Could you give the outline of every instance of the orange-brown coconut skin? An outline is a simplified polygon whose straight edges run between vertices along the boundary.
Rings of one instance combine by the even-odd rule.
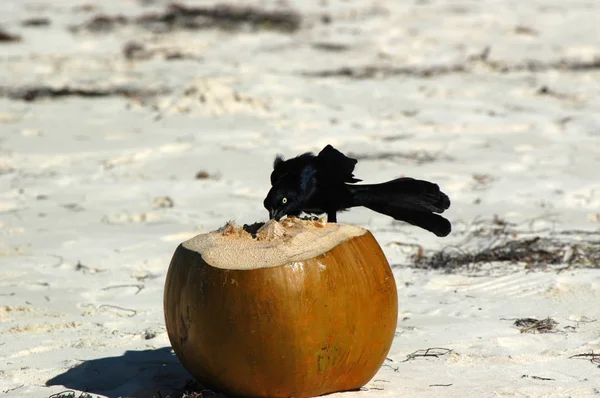
[[[175,352],[188,371],[204,384],[234,395],[252,397],[310,397],[332,392],[360,388],[372,378],[381,366],[391,346],[397,322],[397,291],[390,267],[380,247],[369,231],[362,235],[350,238],[322,255],[303,261],[274,267],[246,270],[228,270],[213,267],[205,262],[201,254],[179,245],[173,257],[167,276],[164,297],[164,307],[167,331]]]

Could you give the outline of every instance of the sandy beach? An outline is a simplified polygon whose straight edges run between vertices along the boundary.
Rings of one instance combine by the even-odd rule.
[[[267,221],[263,203],[275,154],[290,157],[331,144],[359,161],[354,174],[368,184],[406,176],[437,182],[453,201],[446,214],[454,230],[446,239],[363,208],[339,214],[337,221],[369,228],[382,247],[392,267],[398,288],[399,312],[397,331],[389,356],[375,377],[360,391],[331,394],[331,398],[508,396],[579,397],[600,395],[600,37],[598,30],[600,3],[592,1],[396,1],[388,0],[234,1],[229,8],[215,8],[215,1],[184,1],[173,7],[163,0],[52,1],[0,1],[0,395],[8,397],[48,397],[67,391],[99,397],[177,397],[190,388],[191,377],[172,353],[164,323],[162,303],[165,276],[173,251],[183,241],[234,220],[239,224]],[[244,6],[254,7],[240,17],[234,10]],[[205,391],[203,397],[222,395]]]

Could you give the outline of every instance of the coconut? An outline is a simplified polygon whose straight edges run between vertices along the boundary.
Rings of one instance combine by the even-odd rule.
[[[391,346],[397,323],[397,293],[394,278],[386,258],[377,242],[368,230],[356,226],[292,218],[250,226],[237,227],[230,223],[219,230],[197,236],[179,245],[174,253],[167,275],[164,294],[164,308],[167,331],[174,351],[187,370],[203,384],[233,395],[253,397],[310,397],[332,392],[356,389],[367,383],[380,368]]]

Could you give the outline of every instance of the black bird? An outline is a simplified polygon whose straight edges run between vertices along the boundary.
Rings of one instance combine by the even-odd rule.
[[[264,206],[269,212],[270,218],[278,220],[285,216],[298,216],[302,212],[315,214],[327,213],[329,222],[336,222],[336,213],[353,207],[363,206],[380,213],[425,229],[440,237],[447,236],[452,229],[449,221],[436,213],[441,213],[450,207],[450,198],[440,190],[438,185],[430,182],[411,178],[400,178],[379,184],[351,185],[362,180],[354,177],[353,172],[357,160],[346,156],[328,144],[317,156],[309,152],[288,160],[279,155],[275,159],[270,179],[272,187],[264,201]]]

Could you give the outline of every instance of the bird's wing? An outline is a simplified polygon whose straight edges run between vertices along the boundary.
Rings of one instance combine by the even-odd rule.
[[[320,173],[319,177],[324,179],[331,183],[337,183],[346,182],[353,183],[361,181],[360,179],[354,178],[353,173],[357,160],[346,156],[342,153],[330,145],[328,145],[317,155],[317,160],[319,164],[319,169]]]
[[[294,178],[300,178],[300,174],[306,165],[310,165],[315,157],[314,153],[308,152],[291,159],[286,160],[279,154],[275,159],[273,165],[273,171],[270,177],[272,186],[273,185],[282,180],[291,176]]]
[[[300,173],[299,178],[300,185],[300,189],[303,195],[305,201],[309,201],[317,188],[317,171],[314,166],[309,164],[304,167]]]

